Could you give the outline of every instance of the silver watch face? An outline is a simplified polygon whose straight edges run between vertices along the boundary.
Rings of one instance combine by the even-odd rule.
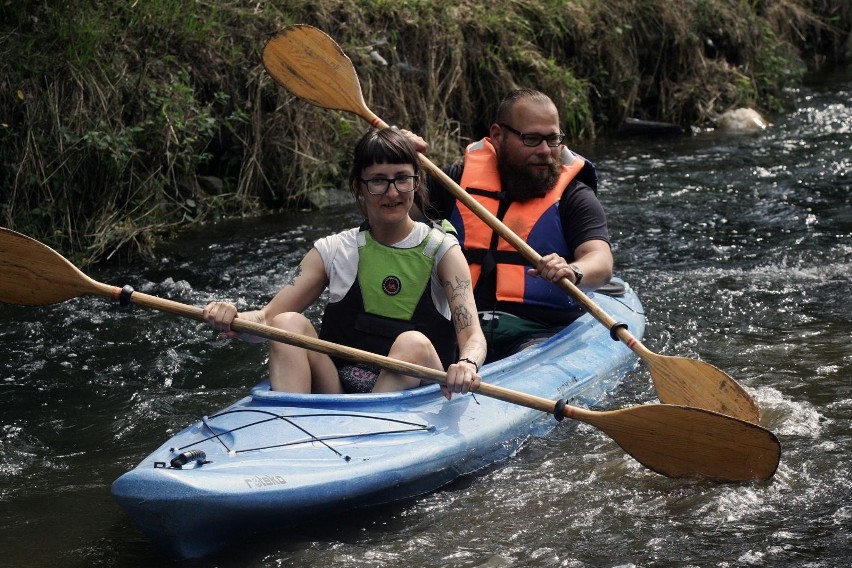
[[[569,264],[569,266],[575,275],[575,283],[579,283],[582,278],[584,274],[583,273],[577,266],[573,264]]]

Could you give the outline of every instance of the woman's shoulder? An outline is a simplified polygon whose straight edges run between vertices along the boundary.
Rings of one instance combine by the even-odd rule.
[[[415,227],[409,235],[406,241],[411,243],[411,247],[421,243],[427,239],[440,239],[443,241],[441,245],[443,251],[455,244],[458,244],[458,239],[453,233],[449,232],[442,226],[436,223],[425,223],[417,220]]]
[[[342,248],[357,248],[357,236],[360,229],[356,227],[323,237],[314,242],[314,246],[324,257],[327,253],[333,253]]]
[[[440,264],[443,260],[448,252],[455,247],[458,248],[459,244],[457,237],[453,233],[444,231],[440,226],[428,227],[430,236],[433,234],[440,239],[440,244],[437,249],[435,256],[436,263]]]
[[[408,234],[400,241],[393,244],[394,248],[406,249],[413,248],[421,244],[429,234],[430,228],[429,226],[420,221],[414,221],[414,224]]]
[[[357,235],[360,231],[358,227],[354,227],[318,239],[316,242],[353,242],[357,240]]]

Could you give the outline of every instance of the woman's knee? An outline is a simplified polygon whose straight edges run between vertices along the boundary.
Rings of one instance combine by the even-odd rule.
[[[431,342],[423,333],[416,331],[407,331],[399,335],[394,342],[391,348],[390,355],[395,358],[403,359],[411,362],[426,363],[430,361],[437,354]]]
[[[297,312],[284,312],[272,317],[271,325],[279,329],[301,333],[304,333],[309,330],[313,330],[313,326],[308,318],[302,314]]]
[[[271,325],[278,329],[312,337],[318,337],[311,321],[301,313],[293,312],[284,312],[273,317],[271,321]],[[274,352],[291,347],[284,343],[276,341],[270,341],[270,349]]]

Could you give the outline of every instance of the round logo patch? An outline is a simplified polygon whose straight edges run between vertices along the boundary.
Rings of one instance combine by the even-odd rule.
[[[392,296],[398,294],[401,290],[401,282],[399,278],[395,276],[391,275],[386,277],[382,282],[382,290],[388,295]]]

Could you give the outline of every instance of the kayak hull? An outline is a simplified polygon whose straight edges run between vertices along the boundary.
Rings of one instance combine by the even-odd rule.
[[[148,537],[169,555],[180,559],[201,557],[257,533],[272,532],[314,517],[360,507],[379,505],[420,495],[514,454],[530,436],[542,435],[558,424],[553,417],[539,411],[478,395],[455,396],[446,402],[436,384],[396,393],[340,395],[308,395],[272,392],[266,380],[253,388],[250,395],[182,430],[113,483],[112,492],[119,504]],[[554,400],[561,398],[576,406],[590,406],[618,384],[625,371],[636,365],[636,357],[624,344],[612,340],[607,329],[587,315],[539,346],[481,368],[483,382]],[[595,301],[618,321],[628,324],[632,334],[641,339],[645,324],[640,302],[628,285],[620,297],[595,294]],[[188,460],[183,466],[172,466],[172,460],[182,455]]]

